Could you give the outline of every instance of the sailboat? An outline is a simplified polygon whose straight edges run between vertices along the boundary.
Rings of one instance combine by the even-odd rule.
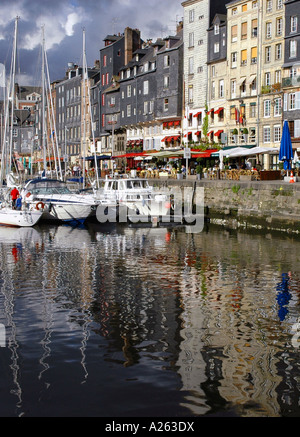
[[[14,113],[14,107],[15,93],[14,88],[15,76],[16,54],[17,41],[18,21],[19,17],[16,17],[15,22],[14,42],[10,76],[10,80],[7,92],[7,97],[5,111],[5,124],[2,145],[2,152],[0,181],[2,186],[1,190],[0,207],[0,225],[3,225],[17,227],[31,227],[38,223],[41,218],[43,213],[37,206],[36,202],[29,204],[25,202],[22,203],[22,207],[18,210],[13,208],[10,199],[9,192],[12,185],[16,186],[16,183],[10,171],[11,170],[12,152],[12,136]],[[4,89],[6,89],[5,76],[5,67],[3,64],[2,69]],[[9,111],[11,111],[11,120],[10,131],[9,129]],[[3,188],[3,182],[5,178],[8,184]]]
[[[60,166],[60,162],[59,149],[57,144],[52,144],[53,148],[55,163],[58,156],[59,170],[56,167],[57,179],[43,177],[30,180],[25,185],[23,191],[23,198],[28,202],[40,202],[43,206],[43,219],[60,221],[73,224],[82,223],[88,218],[96,213],[97,206],[100,202],[92,196],[87,194],[83,195],[72,192],[68,187],[66,182],[62,181],[62,174]],[[45,48],[44,29],[43,28],[42,43],[42,79],[43,83],[42,92],[42,148],[44,156],[44,170],[46,170],[46,153],[45,112],[46,101],[45,100],[46,89],[45,84],[45,74],[47,71],[47,82],[49,90],[50,99],[47,100],[49,110],[48,113],[49,117],[53,107],[46,51]],[[55,118],[52,110],[52,125],[55,133],[54,138],[57,139],[55,124]]]

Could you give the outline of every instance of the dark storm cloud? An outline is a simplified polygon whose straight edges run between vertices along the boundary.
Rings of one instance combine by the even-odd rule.
[[[51,80],[63,78],[68,62],[82,63],[82,36],[84,27],[86,34],[86,50],[89,65],[93,65],[94,61],[99,58],[99,51],[103,46],[103,40],[106,35],[112,33],[122,33],[127,26],[140,29],[142,39],[153,39],[175,33],[176,24],[182,17],[181,0],[152,0],[150,4],[149,0],[53,0],[49,1],[39,0],[0,0],[0,62],[9,65],[15,16],[19,16],[18,49],[18,59],[21,73],[26,75],[19,80],[30,81],[35,81],[40,78],[39,65],[42,35],[41,26],[45,28],[45,41],[48,57]]]

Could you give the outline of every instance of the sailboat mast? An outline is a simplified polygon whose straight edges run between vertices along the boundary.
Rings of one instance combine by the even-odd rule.
[[[84,107],[83,120],[83,190],[85,187],[85,168],[86,148],[86,85],[87,81],[86,72],[86,57],[85,36],[85,28],[83,31],[83,103]]]
[[[45,125],[45,79],[44,75],[45,69],[45,47],[44,30],[44,26],[42,26],[42,145],[44,164],[44,168],[45,176],[46,178],[46,172],[47,168],[46,163],[46,156]]]
[[[13,131],[14,119],[15,97],[15,77],[16,61],[17,43],[18,23],[19,17],[17,16],[15,20],[14,44],[13,51],[12,63],[11,67],[12,71],[11,80],[11,119],[10,140],[10,144],[8,160],[7,165],[8,165],[7,174],[11,169],[12,156],[13,142]]]

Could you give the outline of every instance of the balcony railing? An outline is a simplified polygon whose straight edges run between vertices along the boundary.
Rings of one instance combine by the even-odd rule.
[[[299,86],[300,86],[300,75],[297,76],[285,78],[282,79],[282,87]]]

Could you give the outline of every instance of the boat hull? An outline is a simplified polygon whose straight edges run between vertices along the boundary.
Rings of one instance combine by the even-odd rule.
[[[8,208],[4,208],[0,210],[0,225],[4,226],[19,227],[31,227],[37,224],[41,218],[43,213],[40,211],[34,211],[27,210],[23,211],[19,211]]]

